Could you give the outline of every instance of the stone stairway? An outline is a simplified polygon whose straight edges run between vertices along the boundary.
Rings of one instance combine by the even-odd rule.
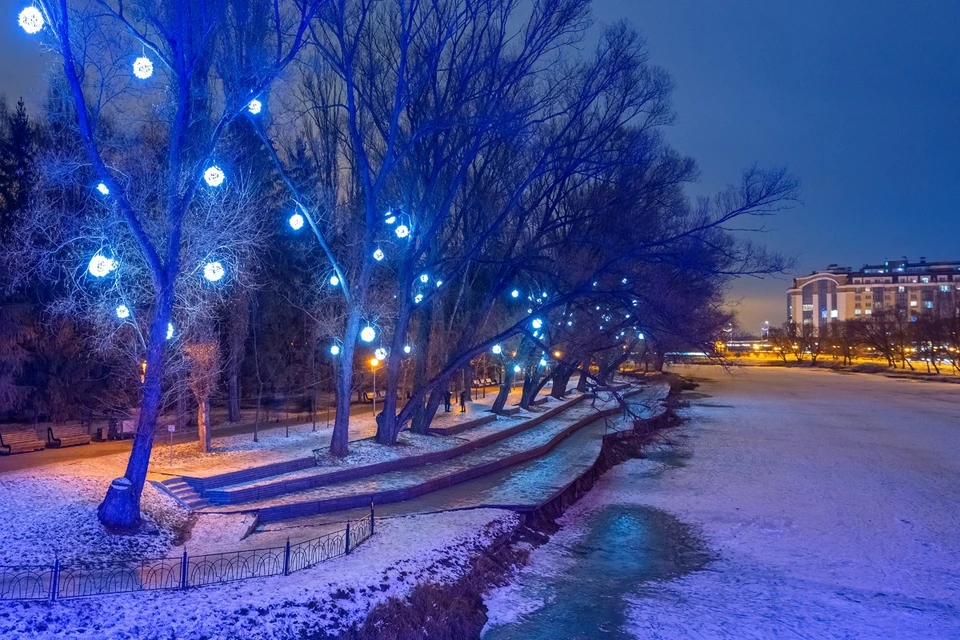
[[[157,482],[153,484],[171,496],[183,506],[192,510],[207,507],[211,505],[210,501],[202,496],[182,478],[176,477]]]

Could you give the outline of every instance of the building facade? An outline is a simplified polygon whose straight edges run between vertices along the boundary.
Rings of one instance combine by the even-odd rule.
[[[795,278],[787,294],[787,319],[798,325],[810,323],[822,328],[832,321],[845,320],[869,316],[880,309],[889,309],[914,319],[925,313],[954,309],[960,299],[960,261],[946,262],[927,262],[924,257],[914,264],[905,257],[899,260],[891,260],[878,265],[866,265],[858,271],[834,265],[808,276]]]

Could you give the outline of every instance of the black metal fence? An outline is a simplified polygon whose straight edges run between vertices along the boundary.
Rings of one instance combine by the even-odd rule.
[[[131,562],[61,563],[58,558],[53,565],[37,566],[0,566],[0,600],[50,600],[139,591],[183,589],[247,579],[289,574],[315,565],[326,560],[348,554],[374,533],[374,512],[371,507],[370,515],[347,523],[346,528],[308,540],[278,547],[192,556],[185,550],[181,557]]]

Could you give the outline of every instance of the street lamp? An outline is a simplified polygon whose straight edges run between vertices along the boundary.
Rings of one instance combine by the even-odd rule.
[[[375,357],[370,360],[370,363],[373,375],[373,392],[372,397],[373,415],[376,416],[376,371],[381,361]]]

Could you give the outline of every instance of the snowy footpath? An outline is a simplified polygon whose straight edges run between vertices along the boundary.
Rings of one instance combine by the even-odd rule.
[[[669,434],[672,445],[614,468],[561,520],[562,530],[531,554],[530,562],[508,586],[488,594],[489,621],[483,637],[494,640],[509,638],[960,638],[960,389],[955,385],[894,380],[873,376],[793,369],[745,369],[729,375],[714,366],[679,370],[700,379],[701,387],[689,396],[688,423]]]

